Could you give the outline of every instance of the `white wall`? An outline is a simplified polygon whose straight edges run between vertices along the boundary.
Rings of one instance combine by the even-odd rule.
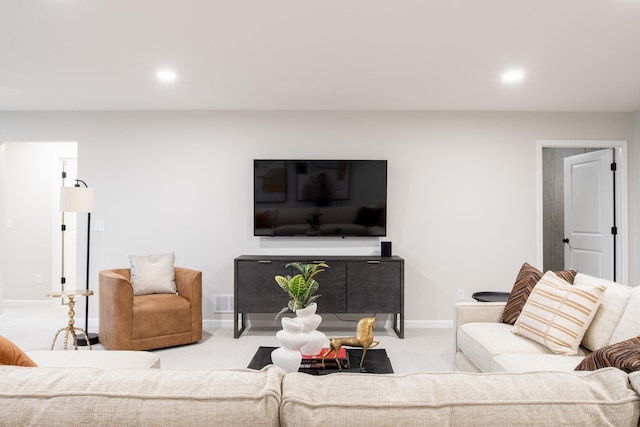
[[[233,293],[233,258],[242,254],[379,254],[379,240],[260,238],[252,237],[252,159],[257,158],[380,158],[389,160],[389,236],[395,253],[405,258],[406,319],[410,322],[450,320],[457,288],[464,288],[468,300],[475,290],[509,290],[523,261],[536,262],[536,139],[593,139],[628,140],[633,154],[633,114],[617,113],[474,113],[384,112],[191,112],[23,113],[0,113],[0,140],[72,140],[78,142],[79,174],[96,190],[93,218],[105,220],[106,231],[92,233],[92,289],[97,289],[97,270],[127,265],[127,253],[141,254],[177,250],[177,264],[204,271],[204,318],[213,318],[213,295]],[[628,216],[637,231],[637,210]],[[638,282],[638,269],[630,276],[632,284]],[[96,299],[92,298],[92,313],[98,312]]]

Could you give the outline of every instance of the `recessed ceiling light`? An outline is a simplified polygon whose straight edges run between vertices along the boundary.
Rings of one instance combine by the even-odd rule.
[[[156,73],[156,77],[160,82],[169,83],[173,82],[177,80],[177,75],[174,70],[166,69],[161,69],[163,70],[158,70]]]
[[[501,77],[501,81],[505,84],[515,84],[520,82],[524,79],[525,75],[524,71],[521,69],[511,69],[504,72]]]

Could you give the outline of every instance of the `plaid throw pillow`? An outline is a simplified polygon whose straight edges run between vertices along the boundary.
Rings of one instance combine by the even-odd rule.
[[[521,268],[517,276],[502,315],[502,323],[514,324],[521,312],[532,290],[542,277],[543,273],[536,268],[525,262]],[[577,270],[563,270],[554,273],[572,285],[577,273]]]

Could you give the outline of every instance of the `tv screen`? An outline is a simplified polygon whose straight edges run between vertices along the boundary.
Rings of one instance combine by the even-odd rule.
[[[387,160],[254,160],[254,236],[386,236],[387,174]]]

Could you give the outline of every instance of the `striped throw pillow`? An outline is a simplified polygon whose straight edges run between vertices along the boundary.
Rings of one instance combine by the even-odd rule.
[[[575,369],[577,371],[591,371],[608,367],[615,367],[629,373],[640,370],[640,337],[637,337],[604,347],[596,350],[586,357],[583,360]]]
[[[582,339],[597,310],[602,296],[606,290],[605,286],[572,285],[549,270],[540,280],[533,289],[520,315],[512,328],[512,332],[530,339],[547,347],[554,353],[568,355],[575,355]]]
[[[501,322],[513,325],[519,316],[531,292],[534,287],[542,277],[543,273],[536,268],[525,262],[519,271],[504,309]],[[572,284],[577,273],[577,270],[562,270],[555,273],[568,282]]]

